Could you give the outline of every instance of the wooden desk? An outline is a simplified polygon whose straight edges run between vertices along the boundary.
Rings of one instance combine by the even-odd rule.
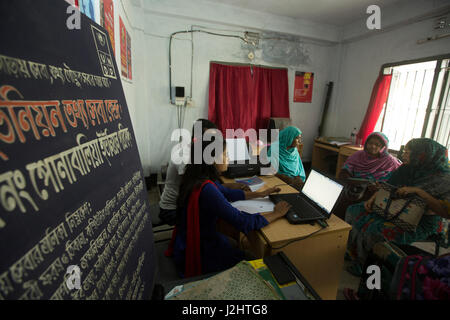
[[[316,225],[313,226],[308,224],[298,225],[293,225],[283,218],[277,220],[258,231],[250,232],[247,237],[250,249],[258,258],[275,254],[279,251],[283,251],[321,297],[323,299],[336,299],[337,292],[344,263],[344,256],[346,249],[347,241],[351,226],[333,214],[327,222],[330,226],[325,229],[304,240],[294,241],[307,236],[321,228]],[[260,177],[267,183],[261,190],[282,184],[280,193],[297,193],[297,190],[287,185],[275,176],[270,176],[266,177]],[[223,182],[233,182],[230,178]]]
[[[364,148],[354,145],[344,145],[340,147],[330,144],[322,139],[316,139],[314,144],[312,158],[312,168],[317,169],[320,171],[335,174],[336,178],[338,177],[341,169],[347,158],[354,153]],[[334,161],[333,157],[336,157],[336,166],[333,161]],[[330,162],[326,161],[330,158]]]

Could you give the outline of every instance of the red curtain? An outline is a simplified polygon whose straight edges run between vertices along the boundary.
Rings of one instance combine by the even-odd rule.
[[[361,141],[361,144],[364,144],[367,138],[373,131],[375,127],[384,105],[386,102],[388,97],[392,76],[393,75],[386,75],[380,74],[374,85],[371,98],[367,109],[365,117],[362,123],[359,131],[357,136],[358,141]]]
[[[267,129],[270,117],[290,117],[289,108],[289,97],[287,69],[274,69],[252,66],[232,66],[215,63],[210,63],[210,70],[209,93],[209,110],[208,119],[217,124],[218,128],[225,134],[227,129],[242,129],[245,131],[250,128],[257,129]]]

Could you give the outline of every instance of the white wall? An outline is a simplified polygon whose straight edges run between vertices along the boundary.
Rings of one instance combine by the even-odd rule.
[[[434,34],[431,26],[434,20],[423,14],[437,12],[448,1],[414,1],[399,5],[391,11],[382,10],[382,32],[369,33],[365,25],[365,20],[357,21],[343,28],[316,24],[311,22],[266,14],[209,3],[202,0],[183,1],[179,0],[115,0],[116,42],[117,63],[120,67],[120,45],[118,15],[122,17],[132,40],[133,83],[123,81],[124,88],[143,166],[146,175],[157,172],[162,164],[169,160],[171,146],[170,135],[177,126],[176,109],[169,102],[168,53],[169,37],[172,32],[190,29],[192,25],[224,30],[219,32],[240,34],[244,31],[270,31],[296,35],[312,40],[306,46],[310,53],[311,65],[287,66],[281,64],[276,66],[288,68],[291,119],[303,131],[305,144],[303,158],[306,162],[311,159],[313,140],[317,134],[326,92],[326,83],[333,80],[335,84],[324,134],[331,136],[348,136],[353,127],[359,128],[365,113],[374,82],[382,64],[387,63],[436,55],[450,52],[450,39],[444,39],[417,46],[416,41]],[[194,107],[187,110],[184,125],[189,131],[194,120],[200,117],[206,118],[208,113],[209,61],[245,63],[249,62],[239,40],[195,33],[194,37],[193,92]],[[173,85],[185,87],[188,95],[190,84],[191,42],[182,39],[190,40],[191,34],[180,34],[173,42]],[[313,99],[311,104],[293,103],[294,71],[315,72]],[[254,63],[262,65],[275,65],[262,60],[261,53],[257,51]]]
[[[349,136],[351,131],[354,127],[359,128],[366,112],[375,81],[383,64],[421,58],[450,53],[450,38],[433,41],[423,44],[417,44],[417,41],[439,33],[432,28],[435,18],[425,18],[427,12],[437,12],[442,5],[449,5],[449,1],[412,1],[408,4],[382,11],[382,32],[370,32],[365,26],[365,20],[358,21],[344,29],[340,56],[339,68],[336,75],[337,81],[328,119],[325,134],[331,136]],[[407,22],[416,20],[420,22]],[[401,17],[403,22],[398,22]],[[448,28],[444,32],[450,32]]]
[[[341,29],[324,23],[316,23],[302,19],[298,19],[245,9],[240,7],[235,7],[220,3],[201,0],[132,0],[136,5],[140,5],[142,10],[146,13],[170,17],[192,19],[198,22],[207,23],[219,24],[230,27],[245,28],[251,27],[256,30],[262,30],[296,35],[312,39],[318,39],[336,43],[339,39]]]
[[[119,74],[122,80],[122,84],[137,143],[138,148],[145,175],[149,175],[150,171],[149,169],[151,142],[149,138],[152,132],[145,121],[145,117],[141,117],[141,113],[146,107],[147,96],[145,73],[143,70],[146,62],[144,48],[145,39],[142,32],[142,21],[143,15],[135,10],[130,1],[126,0],[114,0],[114,22],[115,44],[115,56]],[[131,38],[132,68],[132,79],[131,81],[121,76],[120,37],[120,25],[119,18],[120,16]],[[96,12],[96,22],[100,23],[99,0],[94,0]]]
[[[140,114],[145,108],[147,90],[145,90],[145,76],[146,72],[142,72],[145,65],[144,44],[146,40],[143,36],[142,29],[143,13],[135,10],[130,0],[114,0],[114,26],[115,48],[115,57],[125,96],[134,131],[141,160],[144,169],[144,173],[147,177],[151,171],[149,169],[151,142],[148,138],[152,133],[145,120]],[[132,68],[132,79],[131,81],[121,76],[120,27],[120,22],[119,17],[121,18],[131,38]],[[92,0],[94,8],[95,22],[100,24],[100,0]],[[74,0],[67,0],[70,2]]]
[[[236,11],[225,7],[218,11],[208,7],[203,3],[197,4],[190,2],[189,9],[196,13],[209,12],[209,15],[201,14],[211,19],[219,19],[220,23],[210,23],[204,19],[188,18],[184,15],[168,14],[170,7],[163,14],[144,1],[145,6],[140,8],[131,6],[134,16],[140,16],[136,22],[131,18],[134,29],[132,36],[133,53],[134,93],[127,92],[127,83],[123,82],[144,168],[145,174],[157,172],[162,164],[168,161],[173,144],[170,140],[171,132],[177,128],[177,117],[176,108],[169,103],[168,50],[170,34],[177,31],[190,29],[192,25],[199,25],[214,29],[225,29],[230,31],[215,31],[217,32],[238,34],[251,28],[262,27],[254,21],[262,22],[247,12]],[[262,61],[261,52],[256,52],[255,64],[288,67],[290,106],[292,122],[303,131],[305,141],[311,142],[305,144],[303,157],[306,161],[311,159],[313,140],[317,133],[324,101],[326,83],[332,79],[333,61],[333,48],[329,44],[330,34],[337,39],[340,33],[327,32],[328,41],[322,45],[307,44],[312,64],[295,66],[277,65]],[[247,52],[240,47],[242,43],[239,39],[219,37],[200,33],[194,33],[193,98],[195,106],[187,109],[183,126],[190,131],[194,121],[198,118],[208,118],[208,99],[209,65],[210,61],[218,61],[242,63],[248,63]],[[182,39],[191,40],[191,34],[176,35],[172,48],[172,86],[185,86],[187,96],[190,88],[191,42]],[[315,79],[312,103],[292,103],[295,71],[315,72]],[[294,22],[280,17],[270,16],[270,31],[281,30],[295,26]],[[226,22],[230,16],[235,20],[240,19],[241,24],[249,24],[247,29],[233,25],[233,21]],[[308,23],[317,33],[323,32],[324,26],[314,28]],[[319,36],[311,33],[311,39]],[[296,29],[302,29],[297,24]],[[235,30],[240,33],[230,32]]]

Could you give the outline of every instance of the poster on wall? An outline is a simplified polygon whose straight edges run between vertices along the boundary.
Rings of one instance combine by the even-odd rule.
[[[298,102],[311,103],[312,99],[313,85],[314,77],[314,73],[308,72],[301,72],[297,71],[295,74],[294,95],[294,102]]]
[[[78,0],[78,4],[81,12],[83,13],[91,19],[91,20],[95,21],[94,3],[92,2],[95,0]]]
[[[90,300],[109,300],[150,299],[155,277],[154,241],[150,216],[150,206],[134,132],[117,65],[113,56],[107,30],[81,14],[81,29],[69,30],[66,24],[68,3],[63,1],[1,0],[0,5],[0,35],[3,43],[0,49],[0,300]]]
[[[79,0],[65,0],[65,1],[73,6],[80,8],[79,7]]]
[[[132,74],[131,49],[131,38],[128,32],[126,32],[126,34],[127,42],[126,40],[127,46],[127,67],[128,73],[127,71],[128,77],[128,79],[132,80]]]
[[[121,73],[123,77],[130,79],[129,76],[129,66],[131,69],[131,54],[129,58],[128,56],[128,47],[131,51],[131,45],[130,48],[128,45],[129,39],[128,33],[123,22],[122,18],[119,16],[120,37],[121,59]],[[131,38],[130,41],[131,43]]]
[[[107,31],[109,35],[113,52],[114,56],[115,54],[115,48],[114,25],[114,5],[113,0],[100,0],[100,23]]]

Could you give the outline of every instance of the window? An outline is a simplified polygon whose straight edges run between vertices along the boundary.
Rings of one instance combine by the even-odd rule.
[[[384,74],[393,74],[388,97],[374,131],[380,131],[386,134],[390,141],[390,149],[399,150],[401,146],[406,144],[410,139],[422,137],[432,138],[448,148],[450,147],[450,101],[449,78],[450,54],[448,56],[414,62],[401,63],[382,66]]]

